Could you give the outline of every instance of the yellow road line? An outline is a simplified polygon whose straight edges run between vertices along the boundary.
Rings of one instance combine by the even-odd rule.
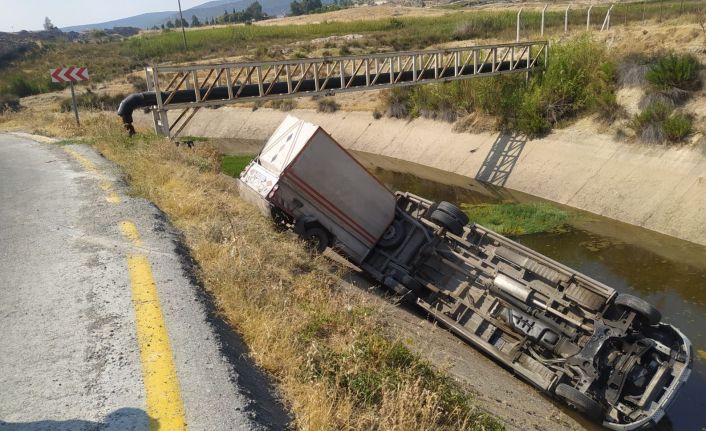
[[[97,176],[101,179],[100,186],[106,193],[106,199],[108,202],[117,204],[121,202],[119,195],[114,191],[112,182],[105,178],[104,174],[99,170],[93,162],[72,148],[64,147],[64,151],[75,159],[87,170]]]
[[[133,304],[135,309],[137,336],[140,352],[146,396],[147,412],[150,417],[150,430],[173,430],[178,431],[187,429],[184,409],[179,385],[168,336],[159,302],[158,294],[149,262],[146,256],[140,255],[128,255],[128,266],[132,290]]]
[[[123,235],[132,242],[136,246],[140,248],[143,244],[139,233],[134,223],[130,221],[122,221],[118,224]]]

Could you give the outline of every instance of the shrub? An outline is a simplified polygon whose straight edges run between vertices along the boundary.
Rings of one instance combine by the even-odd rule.
[[[606,55],[603,47],[586,37],[582,37],[573,41],[555,45],[551,53],[551,62],[544,76],[537,75],[535,85],[539,94],[539,99],[535,105],[541,112],[549,126],[553,126],[564,120],[575,116],[580,112],[595,107],[596,95],[602,92],[611,92],[615,81],[615,67],[606,61]]]
[[[625,108],[618,103],[616,94],[613,92],[605,91],[598,94],[595,103],[595,109],[599,120],[604,123],[610,125],[618,119],[626,116]]]
[[[61,85],[51,82],[49,78],[34,79],[18,74],[15,74],[4,77],[0,83],[0,94],[11,94],[21,98],[24,97],[49,91],[62,88]]]
[[[645,76],[647,81],[658,90],[663,91],[671,91],[675,89],[683,91],[689,91],[696,90],[699,84],[698,71],[700,65],[697,59],[693,55],[687,54],[683,55],[675,54],[669,54],[659,59],[650,67]]]
[[[665,139],[671,142],[678,142],[682,140],[691,133],[693,123],[692,118],[686,115],[678,113],[673,113],[673,107],[669,105],[659,102],[645,109],[634,117],[629,126],[634,129],[642,141],[648,143],[656,143],[663,142]]]
[[[279,100],[273,100],[269,102],[269,106],[274,109],[278,109],[284,112],[290,111],[297,106],[296,102],[292,99],[281,99]]]
[[[519,109],[516,128],[526,135],[531,137],[543,135],[551,129],[551,125],[544,114],[543,101],[540,87],[536,87],[535,91],[529,92],[523,99]]]
[[[18,112],[21,108],[20,101],[18,97],[14,95],[8,94],[0,95],[0,114],[8,112]]]
[[[134,75],[128,75],[127,80],[128,83],[132,84],[134,91],[139,92],[143,92],[147,91],[147,84],[146,80],[142,76]]]
[[[664,134],[667,139],[672,142],[680,142],[690,134],[692,130],[692,118],[686,115],[675,113],[664,121],[663,126]]]
[[[346,56],[351,54],[351,50],[350,49],[347,45],[344,45],[339,48],[339,55],[342,56]]]
[[[79,109],[116,111],[120,103],[124,99],[125,95],[99,95],[89,90],[85,93],[81,94],[77,94],[76,98]],[[69,97],[63,99],[60,103],[60,112],[68,112],[72,111],[72,99]]]
[[[331,113],[335,112],[339,109],[340,105],[334,100],[330,98],[323,98],[318,101],[317,108],[317,112]]]
[[[648,60],[643,54],[629,54],[621,60],[618,66],[618,84],[622,87],[638,87],[646,84],[645,75],[648,69],[649,70]]]
[[[388,91],[382,93],[383,100],[387,108],[387,116],[394,118],[406,118],[410,115],[411,109],[411,98],[412,90],[408,87],[404,87],[400,88],[394,88]]]
[[[638,108],[642,110],[654,105],[658,104],[662,104],[671,108],[675,108],[675,103],[673,99],[662,93],[659,92],[647,91],[641,98],[638,104]]]

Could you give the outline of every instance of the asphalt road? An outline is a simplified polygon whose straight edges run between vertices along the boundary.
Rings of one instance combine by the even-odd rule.
[[[26,137],[0,134],[0,430],[24,431],[37,430],[222,430],[283,429],[289,418],[273,394],[267,378],[245,359],[243,345],[234,333],[216,317],[212,305],[193,278],[188,257],[183,254],[178,235],[158,209],[145,200],[129,196],[114,167],[89,147],[38,143]]]

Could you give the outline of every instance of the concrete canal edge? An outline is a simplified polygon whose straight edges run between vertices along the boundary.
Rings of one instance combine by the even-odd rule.
[[[589,120],[583,120],[543,138],[529,141],[522,137],[497,133],[454,133],[450,124],[426,119],[402,120],[387,118],[375,120],[368,111],[354,112],[318,113],[312,110],[292,110],[291,114],[321,126],[346,148],[395,158],[424,165],[477,179],[493,187],[504,187],[700,244],[706,246],[706,151],[693,145],[670,148],[663,146],[648,146],[618,141],[612,135],[600,133]],[[206,109],[200,111],[181,134],[219,138],[266,139],[288,113],[266,108],[258,109],[224,107],[216,110]],[[151,127],[151,116],[140,113],[134,120],[142,126]],[[228,142],[223,142],[221,150],[228,153]]]

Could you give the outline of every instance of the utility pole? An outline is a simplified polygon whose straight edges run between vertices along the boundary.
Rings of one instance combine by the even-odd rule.
[[[180,18],[180,22],[181,26],[183,39],[184,49],[187,50],[187,43],[184,26],[184,22],[181,5],[180,0],[178,0],[178,5]]]

